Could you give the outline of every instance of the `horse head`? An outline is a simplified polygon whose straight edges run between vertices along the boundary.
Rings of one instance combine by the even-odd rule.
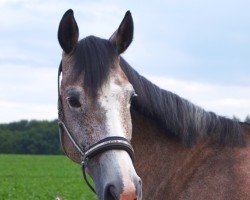
[[[135,96],[135,91],[120,66],[120,54],[126,50],[132,41],[133,37],[133,21],[130,11],[127,12],[119,27],[109,39],[107,40],[92,36],[79,40],[79,30],[72,10],[68,10],[63,16],[60,23],[58,33],[58,39],[63,51],[61,65],[62,77],[59,90],[60,108],[63,113],[63,127],[61,137],[62,145],[67,156],[72,160],[78,163],[82,163],[82,156],[79,150],[86,151],[94,144],[99,144],[98,142],[103,141],[107,138],[119,138],[119,143],[123,137],[126,142],[130,142],[132,135],[132,125],[130,111],[130,102],[132,97]],[[134,168],[131,156],[125,149],[123,144],[122,148],[107,148],[91,157],[88,161],[86,169],[89,174],[93,179],[95,184],[95,189],[99,199],[119,199],[128,200],[141,199],[141,181]],[[75,140],[77,145],[73,144]]]

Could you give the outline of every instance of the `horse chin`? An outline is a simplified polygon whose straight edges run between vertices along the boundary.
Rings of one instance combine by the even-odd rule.
[[[120,150],[112,150],[103,153],[95,158],[91,161],[89,161],[88,170],[89,173],[93,179],[95,183],[95,189],[100,200],[130,200],[141,199],[142,188],[141,187],[141,181],[136,173],[131,160],[127,152]]]

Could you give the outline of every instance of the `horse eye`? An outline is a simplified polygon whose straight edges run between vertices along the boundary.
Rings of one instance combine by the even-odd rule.
[[[76,108],[77,108],[81,107],[81,103],[79,101],[76,97],[68,97],[67,100],[70,106]]]

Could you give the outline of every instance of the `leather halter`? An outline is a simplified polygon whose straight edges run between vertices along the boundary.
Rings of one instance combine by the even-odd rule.
[[[109,137],[107,137],[90,146],[88,149],[82,149],[82,148],[71,133],[64,122],[64,115],[62,101],[60,91],[60,77],[62,70],[62,63],[61,61],[58,71],[58,118],[59,132],[61,144],[63,149],[64,149],[63,145],[62,144],[62,132],[66,133],[71,142],[81,155],[81,161],[83,176],[87,184],[91,190],[95,193],[97,192],[95,190],[89,182],[87,178],[85,170],[86,170],[89,159],[90,159],[97,155],[109,150],[125,150],[130,156],[133,162],[134,160],[134,151],[129,141],[125,138],[117,136]],[[65,150],[64,150],[66,155],[67,154]]]

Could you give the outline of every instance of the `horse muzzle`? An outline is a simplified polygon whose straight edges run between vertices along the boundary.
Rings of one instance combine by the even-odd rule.
[[[133,164],[129,155],[126,151],[120,150],[111,150],[105,152],[91,160],[88,167],[88,171],[94,180],[95,184],[95,189],[100,200],[142,200],[142,183],[140,177],[136,173]]]
[[[129,185],[124,186],[127,188],[124,190],[120,191],[119,187],[116,187],[116,184],[119,185],[119,183],[110,184],[110,185],[108,184],[105,189],[104,200],[141,200],[141,183],[140,178],[135,178],[138,180],[134,180],[134,182]]]

